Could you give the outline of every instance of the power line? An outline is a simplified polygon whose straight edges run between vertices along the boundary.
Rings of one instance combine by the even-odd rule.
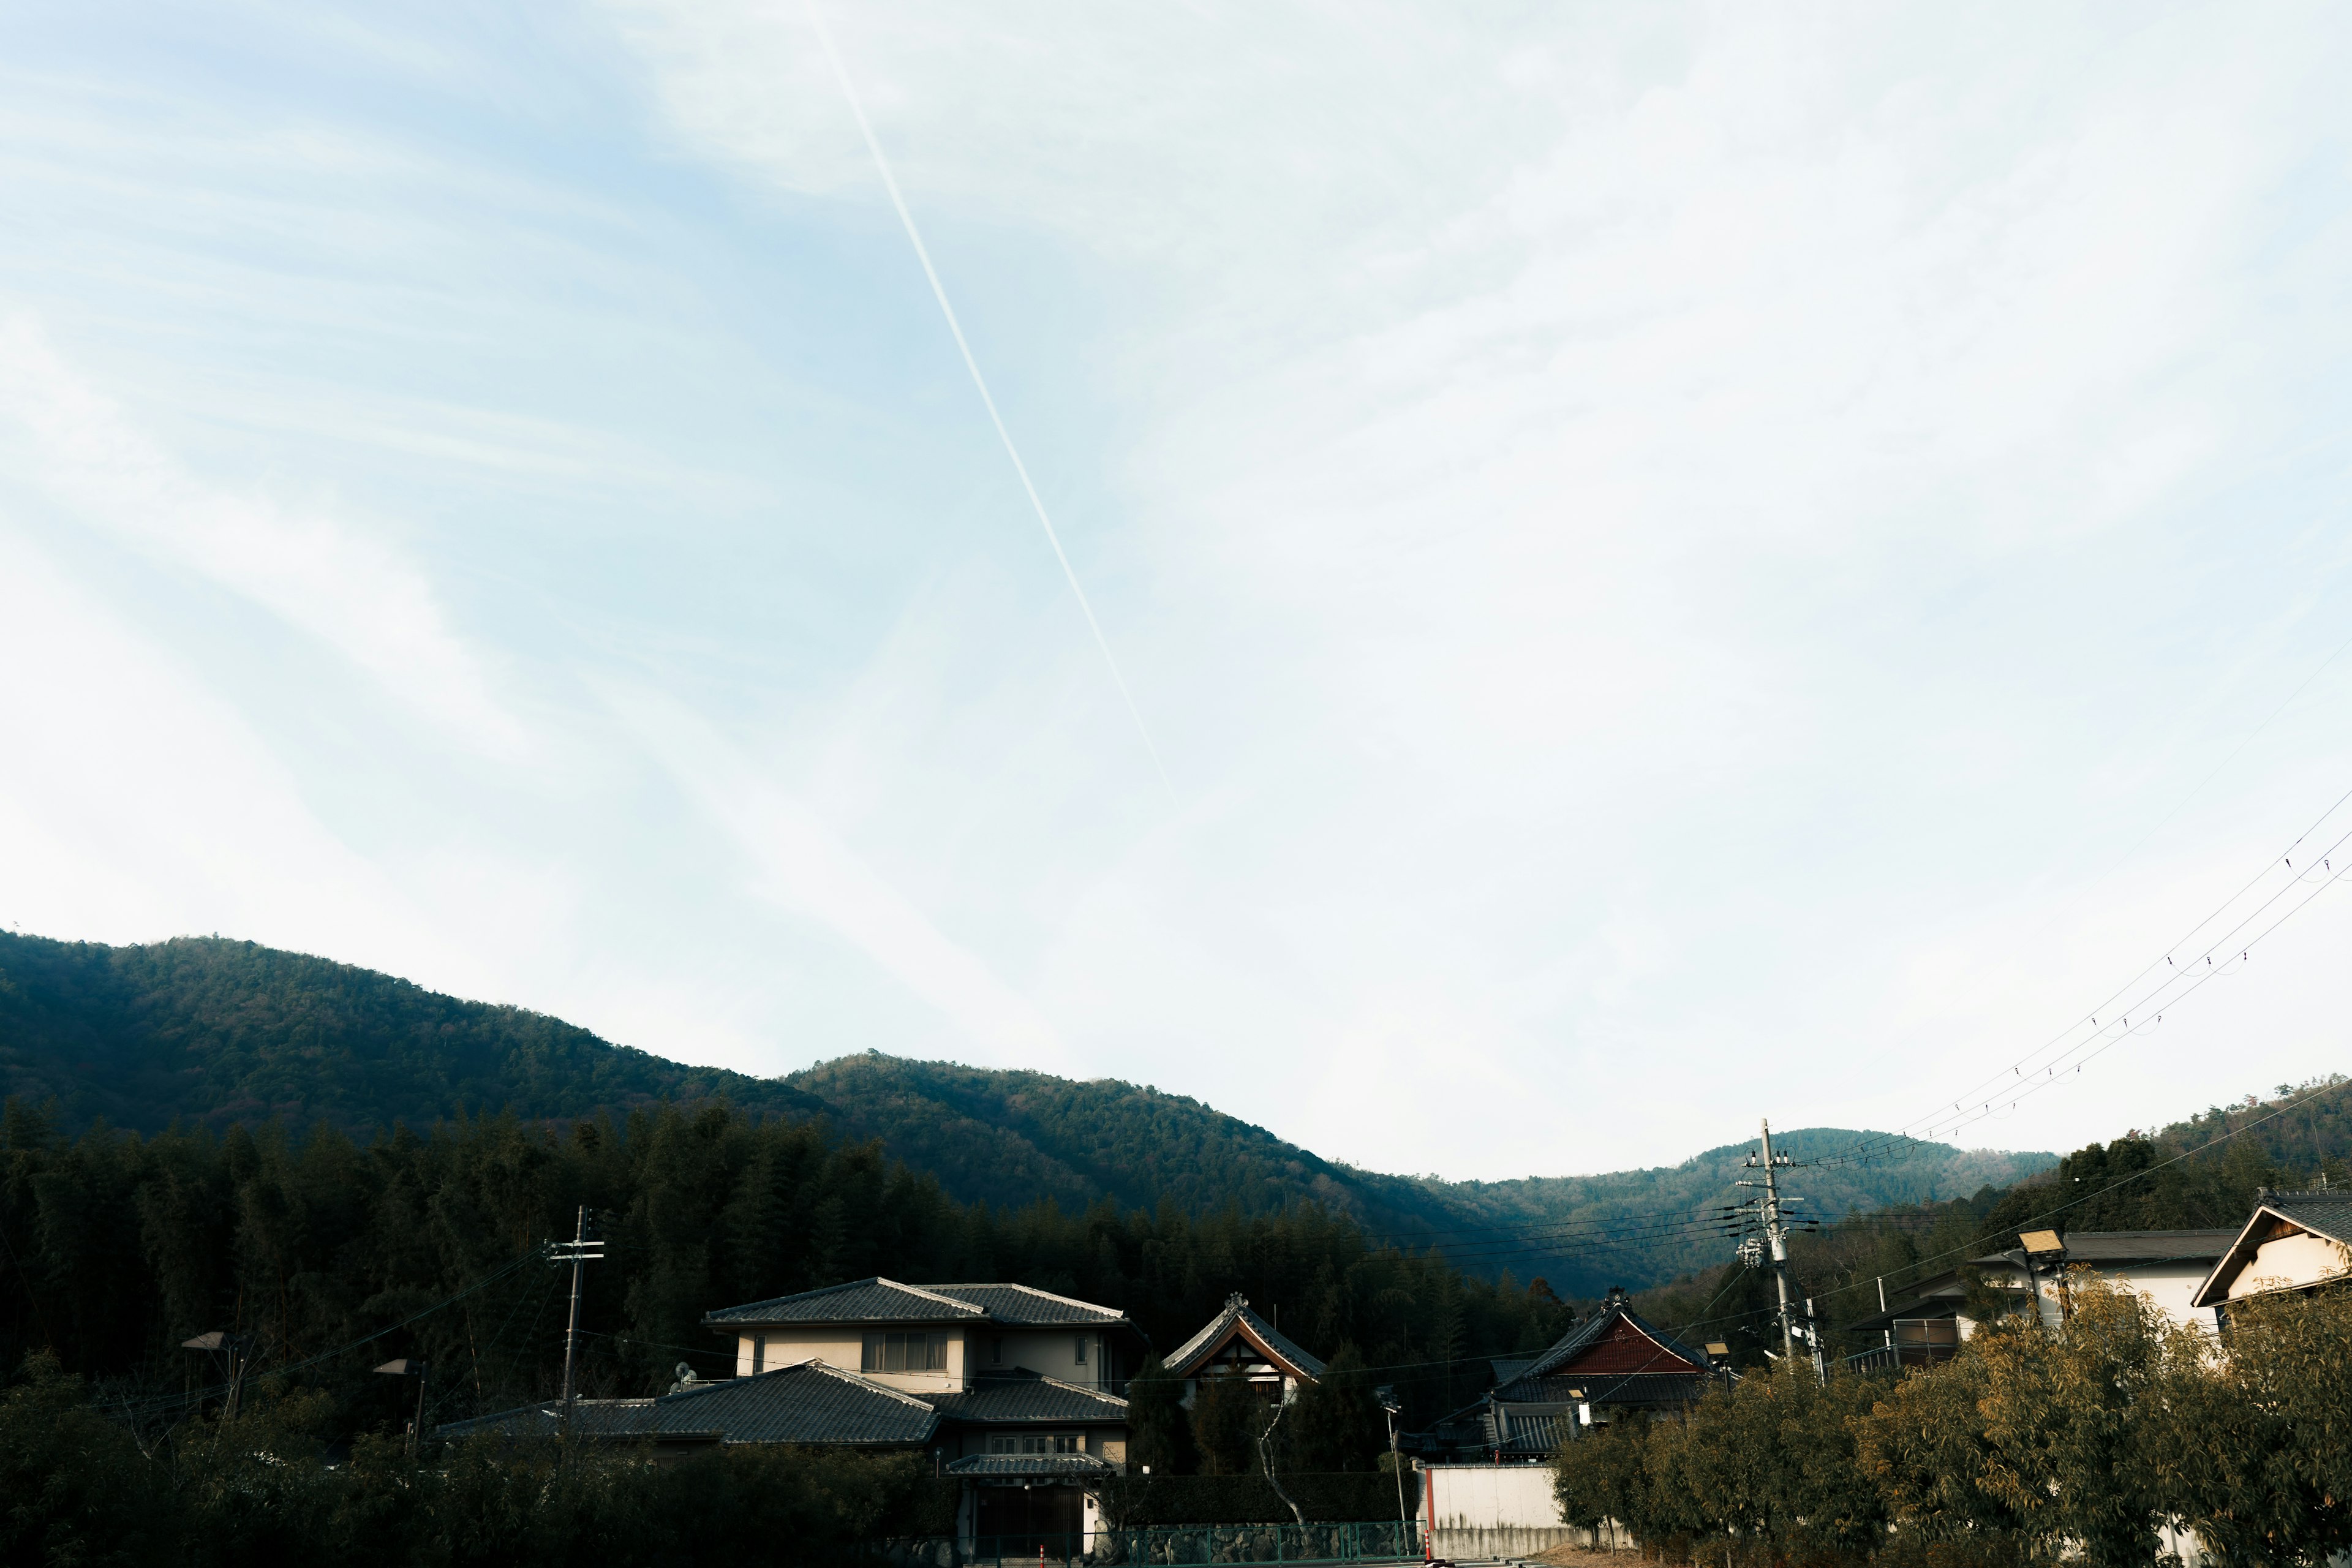
[[[2039,1047],[1982,1079],[1956,1099],[1953,1110],[1915,1119],[1894,1131],[1862,1140],[1820,1157],[1821,1163],[1852,1162],[1912,1140],[1911,1129],[1925,1127],[1930,1133],[1950,1121],[1949,1132],[1985,1118],[1996,1103],[2014,1104],[2051,1086],[2062,1067],[2078,1067],[2147,1027],[2131,1026],[2129,1016],[2173,1007],[2221,973],[2243,963],[2252,950],[2341,877],[2331,866],[2352,837],[2348,830],[2306,860],[2317,859],[2326,874],[2313,891],[2249,941],[2239,942],[2236,936],[2306,879],[2298,873],[2223,933],[2187,955],[2191,963],[2186,969],[2173,957],[2264,879],[2282,868],[2292,871],[2294,852],[2352,798],[2347,789],[2277,855],[2162,952],[2084,1014],[2092,1032],[2053,1058],[2048,1055],[2086,1026],[2073,1023]],[[1979,1113],[1971,1117],[1966,1107],[2008,1072],[2021,1081],[2028,1067],[2036,1069],[2044,1080],[2033,1089],[2007,1096],[1990,1095],[1979,1101]],[[2165,976],[2155,987],[2124,1000],[2153,973]],[[2240,950],[2239,959],[2214,965],[2212,958],[2234,946]],[[2105,1026],[2097,1022],[2103,1012],[2116,1021]]]

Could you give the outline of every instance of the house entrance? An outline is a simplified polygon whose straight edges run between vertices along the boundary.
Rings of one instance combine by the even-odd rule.
[[[1033,1486],[989,1486],[977,1489],[977,1534],[1001,1539],[994,1551],[999,1557],[1033,1552],[1042,1543],[1055,1555],[1061,1555],[1065,1542],[1059,1538],[1076,1535],[1084,1529],[1082,1489],[1072,1485],[1040,1485]]]

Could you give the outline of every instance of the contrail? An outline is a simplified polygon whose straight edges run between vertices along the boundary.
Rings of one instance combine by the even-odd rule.
[[[1019,451],[1002,417],[889,164],[877,139],[816,0],[804,0],[805,9],[835,79],[843,92],[979,395],[1075,596],[1172,805],[1178,801],[1160,752]]]

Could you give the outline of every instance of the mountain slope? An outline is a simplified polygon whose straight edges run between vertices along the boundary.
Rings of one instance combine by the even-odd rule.
[[[1108,1079],[1087,1081],[857,1054],[771,1079],[669,1062],[540,1014],[450,998],[375,972],[234,941],[193,938],[121,949],[0,933],[0,1094],[56,1104],[68,1129],[96,1120],[151,1132],[178,1120],[216,1127],[278,1118],[299,1128],[322,1119],[361,1135],[399,1121],[419,1128],[465,1110],[566,1119],[668,1100],[725,1100],[747,1110],[826,1118],[840,1136],[877,1142],[961,1198],[1012,1207],[1049,1199],[1072,1211],[1097,1203],[1263,1213],[1307,1200],[1349,1214],[1377,1237],[1414,1247],[1439,1245],[1475,1270],[1545,1276],[1562,1294],[1593,1295],[1613,1283],[1637,1287],[1717,1259],[1721,1239],[1673,1227],[1712,1205],[1731,1202],[1745,1143],[1710,1151],[1674,1166],[1600,1175],[1464,1184],[1381,1174],[1328,1161],[1201,1101]],[[2053,1163],[2053,1156],[1992,1154],[1921,1144],[1885,1165],[1807,1173],[1811,1211],[1823,1215],[2000,1186]],[[1820,1129],[1785,1135],[1791,1150],[1831,1146],[1857,1134]]]
[[[0,933],[0,1093],[42,1105],[54,1099],[68,1127],[97,1120],[152,1133],[178,1120],[215,1126],[279,1118],[299,1128],[323,1119],[360,1134],[398,1121],[421,1128],[462,1110],[511,1110],[527,1118],[584,1115],[664,1100],[726,1099],[745,1109],[808,1114],[823,1108],[781,1082],[676,1063],[610,1043],[563,1021],[513,1007],[460,1001],[375,972],[239,942],[206,937],[120,948]]]

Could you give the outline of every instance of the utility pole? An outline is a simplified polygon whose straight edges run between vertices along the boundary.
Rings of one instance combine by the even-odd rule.
[[[602,1259],[601,1242],[592,1242],[586,1236],[588,1210],[584,1205],[579,1207],[574,1242],[556,1245],[551,1251],[555,1259],[571,1261],[572,1272],[569,1322],[567,1331],[562,1396],[564,1435],[569,1437],[574,1405],[574,1376],[584,1261]]]
[[[1787,1268],[1787,1247],[1775,1171],[1789,1161],[1786,1155],[1775,1157],[1769,1136],[1769,1118],[1760,1122],[1761,1167],[1764,1173],[1761,1183],[1741,1182],[1741,1185],[1764,1187],[1762,1216],[1776,1287],[1779,1319],[1783,1339],[1784,1357],[1794,1361],[1794,1335]],[[1748,1163],[1752,1168],[1759,1163],[1752,1154]]]

